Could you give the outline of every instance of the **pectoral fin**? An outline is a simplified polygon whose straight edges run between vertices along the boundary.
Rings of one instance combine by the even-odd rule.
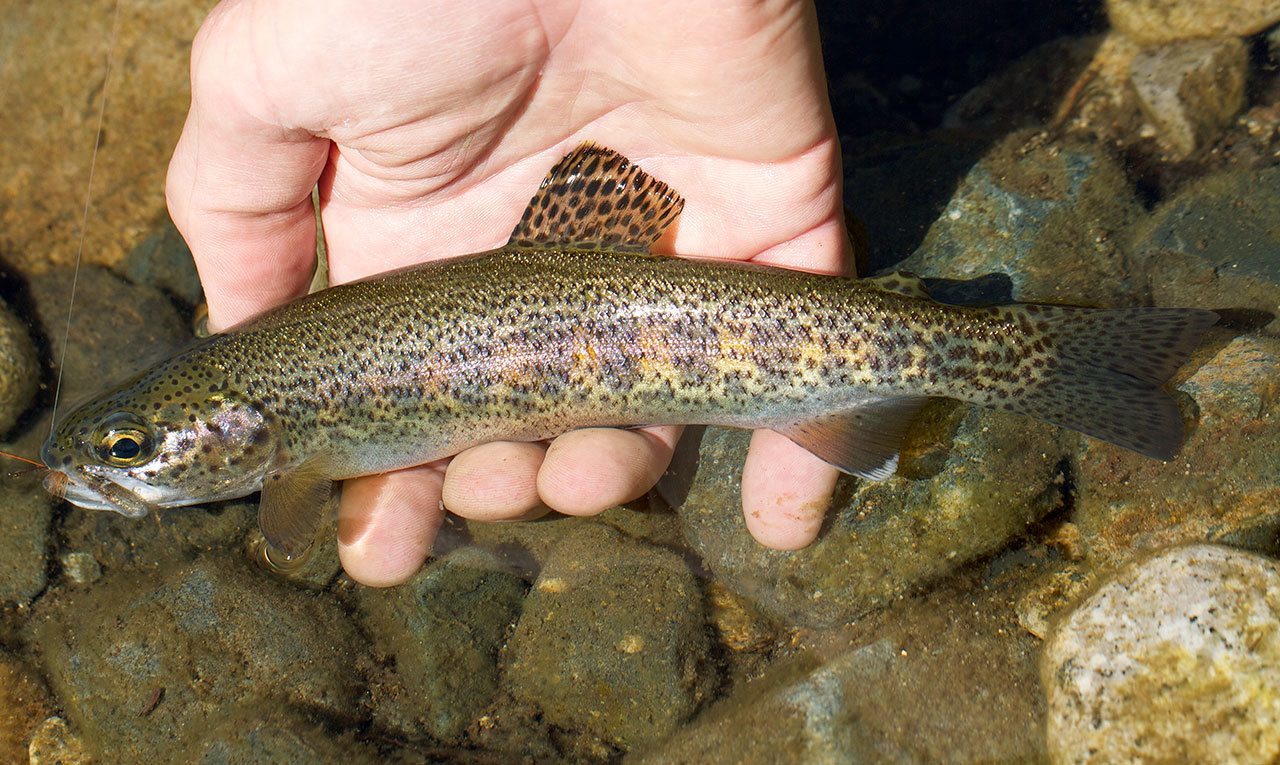
[[[850,410],[833,413],[816,419],[771,427],[820,458],[844,472],[872,480],[883,480],[893,475],[897,467],[901,442],[912,420],[928,397],[898,397],[871,402]]]
[[[269,545],[289,559],[295,558],[303,553],[311,546],[322,523],[325,506],[333,491],[333,482],[320,459],[310,459],[285,471],[269,474],[263,485],[259,510],[259,526]]]
[[[684,202],[680,195],[613,150],[590,143],[584,143],[557,163],[545,178],[511,235],[509,244],[517,246],[555,246],[576,249],[649,251],[681,212]]]

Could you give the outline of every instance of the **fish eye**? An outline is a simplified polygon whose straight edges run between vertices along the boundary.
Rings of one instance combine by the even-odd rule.
[[[97,442],[97,454],[106,463],[117,466],[129,466],[137,464],[149,458],[153,449],[152,437],[136,423],[128,422],[110,422],[105,424],[103,431]]]

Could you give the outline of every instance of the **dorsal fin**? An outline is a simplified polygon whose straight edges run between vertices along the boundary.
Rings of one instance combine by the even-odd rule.
[[[613,150],[590,143],[584,143],[563,158],[552,168],[531,200],[510,238],[509,244],[519,246],[558,246],[578,249],[648,251],[681,212],[684,202],[680,195]]]
[[[892,272],[884,275],[865,278],[860,281],[881,290],[904,295],[909,297],[927,299],[932,298],[922,279],[914,274],[907,272]]]

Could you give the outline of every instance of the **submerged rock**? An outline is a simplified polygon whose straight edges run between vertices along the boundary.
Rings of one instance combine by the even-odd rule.
[[[28,761],[29,765],[91,765],[95,760],[86,752],[84,744],[80,737],[72,731],[64,718],[52,715],[41,722],[31,737],[27,750]],[[19,758],[12,762],[21,762]]]
[[[1273,223],[1280,218],[1280,167],[1260,170],[1228,170],[1213,174],[1187,186],[1159,206],[1130,232],[1135,259],[1149,269],[1150,291],[1156,305],[1182,305],[1213,308],[1250,308],[1280,314],[1280,259],[1274,255],[1280,248],[1280,229]]]
[[[37,482],[8,484],[0,480],[0,604],[28,603],[44,589],[47,583],[49,539],[53,503]]]
[[[330,731],[318,719],[274,702],[240,705],[220,714],[205,726],[201,740],[189,748],[184,755],[173,760],[194,765],[251,765],[262,763],[273,765],[313,765],[319,763],[340,763],[354,765],[382,763],[387,761],[371,749],[356,742],[350,732],[338,734]]]
[[[1035,570],[1019,571],[1009,575],[972,571],[925,597],[887,609],[842,630],[816,636],[798,655],[773,664],[759,677],[740,685],[669,740],[637,757],[639,763],[695,763],[737,765],[776,763],[836,763],[1035,762],[1044,760],[1042,692],[1037,681],[1037,641],[1017,627],[1012,606]]]
[[[1245,87],[1248,68],[1248,54],[1245,44],[1236,38],[1188,40],[1138,52],[1130,65],[1130,80],[1140,108],[1156,129],[1160,143],[1173,159],[1183,159],[1212,143],[1245,106]]]
[[[196,306],[203,298],[203,290],[190,248],[172,222],[167,216],[159,228],[130,252],[124,261],[124,272],[128,279],[136,283],[154,286],[173,296],[188,306]]]
[[[1094,567],[1114,567],[1141,551],[1195,541],[1222,541],[1266,551],[1276,550],[1280,528],[1280,487],[1275,478],[1280,472],[1280,385],[1275,372],[1280,366],[1280,339],[1245,335],[1226,344],[1178,387],[1193,399],[1199,418],[1180,453],[1169,464],[1150,460],[1104,443],[1089,441],[1077,463],[1074,517],[1085,556]]]
[[[1188,39],[1223,36],[1250,36],[1280,22],[1280,0],[1107,0],[1107,15],[1114,26],[1136,41],[1149,44]]]
[[[96,588],[57,590],[41,600],[28,627],[28,643],[34,647],[63,708],[99,763],[161,761],[202,739],[207,721],[239,705],[252,703],[301,705],[337,718],[355,719],[363,685],[352,660],[363,646],[350,622],[331,600],[302,593],[240,564],[205,558],[190,566],[170,567],[154,574],[110,573]]]
[[[0,435],[9,431],[33,403],[40,384],[41,369],[36,350],[27,327],[9,308],[4,302],[0,300]]]
[[[463,548],[433,562],[410,581],[392,589],[363,588],[357,593],[362,626],[378,650],[394,661],[394,670],[375,695],[375,719],[389,728],[413,734],[425,733],[440,741],[456,741],[492,701],[498,687],[498,653],[518,614],[525,589],[524,580],[508,572],[492,555],[475,548]]]
[[[1049,703],[1048,744],[1054,763],[1152,762],[1208,762],[1271,763],[1280,757],[1280,565],[1276,561],[1223,547],[1194,545],[1169,550],[1126,567],[1081,603],[1060,623],[1046,644],[1041,669]]]
[[[970,170],[917,251],[896,267],[925,277],[971,279],[993,273],[1007,274],[1013,285],[1012,299],[1085,305],[1120,305],[1130,303],[1137,287],[1116,235],[1140,216],[1142,210],[1119,162],[1098,146],[1081,143],[1048,144],[1031,131],[1015,132],[996,145]]]
[[[823,628],[844,623],[1000,548],[1061,502],[1060,463],[1077,440],[1076,434],[1014,415],[946,405],[927,408],[908,442],[899,476],[880,483],[844,478],[837,492],[824,529],[815,543],[796,552],[765,549],[748,534],[741,510],[740,478],[750,434],[708,427],[694,461],[681,454],[675,467],[689,486],[675,504],[690,543],[719,580],[757,602],[767,613],[794,624]]]
[[[54,361],[62,365],[60,402],[70,404],[94,394],[180,348],[191,339],[190,331],[167,296],[154,287],[131,284],[111,271],[95,266],[84,266],[76,277],[70,269],[53,270],[32,278],[30,287],[40,323],[49,338]],[[73,277],[76,285],[69,333],[67,322]],[[67,340],[65,348],[62,341],[65,333]]]
[[[504,681],[513,696],[541,708],[547,722],[570,730],[581,731],[624,749],[633,749],[666,737],[689,718],[715,687],[715,672],[708,659],[708,644],[701,592],[685,561],[675,554],[626,537],[601,524],[580,525],[552,550],[525,603],[515,631],[509,640],[503,664]]]
[[[0,762],[11,763],[26,762],[28,754],[28,742],[53,707],[41,680],[23,662],[6,652],[0,651],[0,711],[0,758]]]

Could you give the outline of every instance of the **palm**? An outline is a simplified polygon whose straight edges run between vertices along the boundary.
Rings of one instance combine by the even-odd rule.
[[[835,144],[808,7],[795,1],[773,10],[739,2],[687,4],[671,3],[492,4],[484,16],[460,13],[447,2],[408,2],[375,16],[339,4],[324,23],[341,34],[318,35],[316,46],[289,49],[290,55],[262,56],[283,24],[261,24],[250,3],[227,7],[203,33],[195,54],[196,92],[201,93],[200,67],[255,67],[240,78],[220,71],[192,112],[215,109],[224,98],[243,124],[190,123],[174,160],[174,176],[190,166],[191,184],[206,194],[199,205],[212,213],[191,223],[178,214],[195,203],[177,198],[171,175],[170,201],[198,256],[214,322],[224,326],[298,294],[305,282],[311,211],[304,193],[319,171],[331,279],[340,282],[424,260],[482,250],[502,243],[546,170],[576,141],[588,139],[619,149],[682,193],[688,202],[671,247],[680,254],[757,260],[813,270],[837,270],[845,254]],[[545,457],[540,446],[507,444],[479,447],[454,460],[443,488],[446,504],[475,517],[499,517],[544,502],[567,512],[592,512],[644,489],[665,466],[674,432],[659,428],[648,433],[586,432],[560,438]],[[217,160],[196,162],[193,132],[262,129],[259,114],[291,129],[249,172],[280,176],[297,197],[276,202],[276,214],[245,229],[236,184],[219,183]],[[829,471],[768,436],[752,451],[777,453],[754,471],[769,499],[787,498],[787,478],[825,490]],[[388,486],[401,479],[441,487],[438,468],[351,488],[352,503],[387,504]],[[262,82],[253,104],[230,83]],[[202,223],[232,229],[205,236],[211,246],[200,247]],[[358,523],[364,531],[382,523],[365,512]],[[252,18],[256,22],[247,34],[232,31]]]

